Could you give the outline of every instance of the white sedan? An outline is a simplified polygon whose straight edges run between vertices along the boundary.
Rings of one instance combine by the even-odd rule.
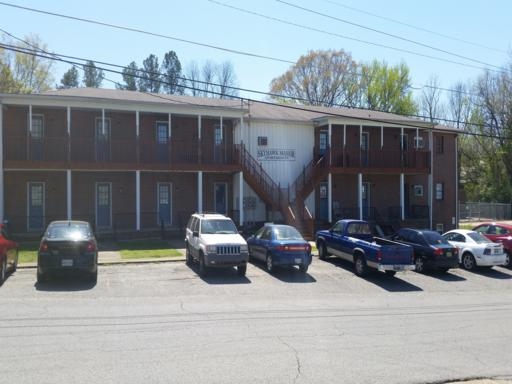
[[[467,270],[473,269],[477,266],[487,266],[504,265],[506,262],[506,255],[503,250],[503,245],[499,243],[494,243],[480,233],[470,230],[458,229],[449,231],[442,235],[448,241],[459,249],[459,261],[462,267]]]

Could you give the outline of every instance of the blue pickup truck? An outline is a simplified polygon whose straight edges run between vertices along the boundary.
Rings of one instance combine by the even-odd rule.
[[[337,256],[354,263],[355,273],[359,276],[365,276],[369,267],[384,272],[392,277],[397,271],[414,270],[413,252],[413,248],[393,241],[373,236],[369,222],[358,220],[340,220],[333,225],[330,229],[316,232],[316,244],[320,259],[323,260],[331,254]]]

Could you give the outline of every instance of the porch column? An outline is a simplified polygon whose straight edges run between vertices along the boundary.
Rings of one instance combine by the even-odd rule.
[[[203,172],[201,171],[199,171],[197,175],[198,189],[198,193],[197,212],[202,214],[203,210]]]
[[[0,103],[0,158],[0,222],[3,222],[4,218],[4,179],[3,158],[3,148],[4,150],[3,143],[3,106],[1,102]]]
[[[202,162],[202,145],[201,141],[202,137],[202,116],[200,115],[198,115],[198,135],[197,158],[197,162],[200,163]]]
[[[135,177],[136,175],[136,187],[135,185],[136,191],[136,220],[136,231],[140,231],[141,227],[141,223],[140,200],[140,170],[136,170]]]
[[[346,143],[346,124],[344,124],[343,127],[343,146],[345,149]]]
[[[105,110],[106,109],[102,108],[102,131],[101,129],[102,134],[105,134],[106,133],[105,124]]]
[[[329,223],[332,223],[333,219],[332,221],[332,173],[329,173],[328,176],[328,219]]]
[[[66,116],[67,136],[67,160],[70,161],[71,159],[71,107],[67,106]]]
[[[362,195],[362,173],[359,173],[358,176],[358,201],[359,215],[359,219],[362,220],[363,218],[363,214]]]
[[[452,225],[455,225],[455,229],[459,227],[459,208],[460,210],[459,201],[459,185],[458,164],[458,136],[456,136],[455,139],[455,173],[456,177],[455,184],[455,218],[454,222],[452,219]]]
[[[32,133],[32,105],[29,105],[29,135],[33,134]]]
[[[140,138],[140,114],[138,110],[134,113],[136,113],[136,138],[135,136],[136,142],[136,159],[137,163],[140,163],[141,160],[140,155],[141,151]]]
[[[329,156],[329,165],[332,165],[332,150],[331,152],[332,146],[332,125],[330,122],[328,125],[328,138]],[[329,186],[329,193],[330,191],[330,184]],[[330,219],[330,215],[329,217],[329,221],[331,221]]]
[[[405,220],[405,197],[404,184],[405,180],[404,175],[402,172],[400,175],[400,199],[401,215],[401,219],[402,221]]]
[[[168,137],[170,140],[172,132],[171,127],[172,127],[171,124],[171,113],[169,113],[168,116]]]
[[[384,126],[379,127],[381,128],[381,150],[383,149],[384,143]]]
[[[244,198],[243,189],[243,172],[239,172],[239,222],[240,226],[243,226],[244,222],[244,215],[243,196]]]
[[[67,220],[72,220],[72,174],[70,169],[69,168],[66,172],[66,183],[67,189],[66,187],[67,193],[66,191],[67,207]]]

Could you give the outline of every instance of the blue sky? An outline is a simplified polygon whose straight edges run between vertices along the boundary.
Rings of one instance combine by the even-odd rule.
[[[7,3],[124,26],[216,46],[294,62],[309,50],[324,49],[345,49],[357,61],[385,60],[389,64],[406,63],[410,69],[413,86],[420,87],[428,82],[430,76],[437,74],[441,87],[449,88],[459,81],[474,79],[483,72],[485,65],[466,60],[470,58],[494,66],[500,66],[512,59],[509,53],[512,46],[510,20],[512,2],[507,0],[427,1],[282,0],[237,1],[231,0],[207,0],[165,1],[147,0],[143,2],[103,1],[11,0]],[[155,53],[161,61],[166,51],[175,50],[184,68],[193,60],[202,65],[207,59],[218,63],[228,60],[233,64],[240,87],[268,92],[270,81],[285,72],[292,64],[241,55],[173,40],[84,23],[0,5],[0,27],[18,38],[37,33],[52,52],[123,65],[135,61],[139,66],[149,54]],[[229,8],[218,3],[225,4],[286,21],[288,24]],[[406,50],[466,64],[461,65],[404,52],[398,50]],[[56,84],[69,66],[60,64],[55,67]],[[398,38],[348,24],[355,23],[403,38]],[[426,45],[460,56],[458,57],[424,47]],[[256,100],[262,96],[243,94]],[[390,46],[397,49],[379,47],[375,44]],[[423,45],[414,44],[403,39],[413,40]],[[322,29],[323,33],[306,28]],[[105,82],[104,87],[113,87],[110,83]],[[364,43],[353,39],[364,40],[373,44]],[[120,79],[114,75],[107,75],[116,80]],[[416,28],[422,28],[436,33],[423,31]]]

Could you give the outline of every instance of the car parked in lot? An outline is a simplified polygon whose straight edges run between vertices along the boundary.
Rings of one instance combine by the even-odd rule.
[[[245,240],[239,233],[235,224],[230,218],[220,214],[211,214],[195,213],[190,218],[187,225],[185,237],[186,260],[189,265],[196,261],[199,265],[199,275],[206,276],[208,268],[219,267],[237,267],[238,274],[242,276],[246,275],[247,264],[249,256],[247,244]]]
[[[512,225],[504,223],[486,222],[478,225],[473,228],[473,230],[482,234],[493,242],[502,243],[504,250],[506,254],[506,260],[504,265],[509,268],[512,268],[512,262],[511,258],[512,252]]]
[[[305,274],[312,260],[311,251],[311,246],[293,226],[278,224],[271,224],[269,223],[260,228],[256,233],[247,239],[250,257],[264,262],[268,272],[272,272],[276,266],[298,266],[300,271]]]
[[[424,230],[408,228],[400,228],[393,237],[395,241],[412,246],[414,251],[414,258],[415,270],[418,272],[424,272],[428,269],[435,269],[442,272],[446,272],[451,268],[457,268],[459,263],[458,254],[458,248],[452,245],[437,232],[430,230]]]
[[[471,270],[478,266],[492,266],[505,264],[506,260],[506,255],[503,249],[503,245],[498,243],[493,242],[478,232],[464,229],[458,229],[449,231],[442,235],[448,242],[459,249],[459,262],[462,267],[467,270]]]
[[[1,223],[0,226],[0,286],[4,283],[6,279],[9,272],[12,273],[16,271],[18,262],[18,244],[12,240],[6,224]]]
[[[37,261],[37,282],[40,283],[46,280],[49,275],[64,272],[78,272],[86,275],[94,284],[97,280],[98,264],[98,251],[97,242],[89,223],[82,221],[53,221],[47,227],[43,234],[39,247]]]

